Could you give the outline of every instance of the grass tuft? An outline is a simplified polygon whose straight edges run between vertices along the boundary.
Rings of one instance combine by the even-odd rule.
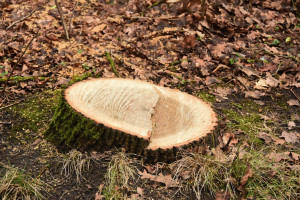
[[[46,184],[38,178],[34,178],[30,176],[25,174],[24,171],[14,167],[5,165],[4,164],[0,164],[1,169],[0,174],[1,175],[0,180],[0,198],[3,200],[15,200],[24,199],[28,200],[35,199],[35,200],[44,199],[44,198],[41,192],[45,190],[45,186],[48,184]]]
[[[135,181],[135,179],[137,175],[137,169],[133,164],[134,161],[127,157],[125,153],[124,152],[120,152],[113,156],[109,164],[107,172],[105,175],[106,184],[103,193],[106,199],[121,199],[125,196],[121,193],[124,191],[129,191],[131,188],[130,184],[129,186],[130,181]]]
[[[201,154],[183,152],[182,159],[176,161],[170,165],[173,175],[174,179],[178,180],[181,179],[181,183],[187,187],[186,189],[192,189],[195,194],[197,199],[201,199],[201,197],[204,191],[209,192],[211,196],[214,196],[217,191],[224,189],[230,193],[234,196],[234,192],[232,189],[234,184],[231,178],[229,164],[218,162],[214,157],[201,155]]]
[[[88,170],[89,169],[90,159],[86,154],[82,154],[82,153],[76,150],[72,150],[64,156],[63,165],[61,172],[61,174],[67,176],[65,177],[70,177],[71,175],[75,173],[77,183],[80,183],[81,179],[82,177],[83,179],[82,173],[84,170]]]

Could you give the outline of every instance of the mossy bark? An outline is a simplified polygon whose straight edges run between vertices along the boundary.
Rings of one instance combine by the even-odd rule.
[[[72,148],[76,148],[81,150],[85,150],[92,149],[98,151],[104,150],[113,147],[124,147],[127,151],[132,152],[139,154],[143,154],[144,149],[149,145],[149,141],[111,128],[98,123],[84,116],[80,113],[74,110],[68,103],[62,93],[60,100],[54,115],[50,123],[48,128],[44,134],[45,138],[55,144],[59,149],[64,151]]]

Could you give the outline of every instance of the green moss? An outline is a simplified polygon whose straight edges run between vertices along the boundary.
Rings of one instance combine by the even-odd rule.
[[[222,111],[226,118],[230,120],[227,124],[227,127],[231,130],[235,130],[239,129],[243,131],[245,133],[247,141],[257,146],[261,146],[264,142],[257,137],[259,130],[263,125],[262,123],[263,123],[259,114],[259,109],[264,109],[251,100],[245,99],[240,101],[240,103],[231,103],[232,107],[230,108],[222,108]]]
[[[216,102],[216,97],[213,95],[207,92],[203,91],[199,92],[196,96],[201,99],[207,102]]]
[[[27,77],[17,76],[13,76],[15,77],[10,77],[10,81],[19,82],[23,82],[35,80],[37,78],[42,81],[46,79],[48,77]],[[8,78],[4,77],[6,78],[0,78],[0,83],[2,83],[6,82]]]
[[[11,110],[21,117],[22,121],[16,125],[18,126],[14,126],[12,132],[23,131],[25,132],[23,133],[37,132],[40,128],[44,128],[47,127],[47,123],[51,117],[54,112],[55,109],[58,101],[58,95],[59,91],[58,90],[56,91],[46,91],[41,93],[35,94],[33,98],[32,97],[28,97],[26,98],[28,99],[21,103],[11,107]]]

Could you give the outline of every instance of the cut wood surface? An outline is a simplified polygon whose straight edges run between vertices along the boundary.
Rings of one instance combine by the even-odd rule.
[[[105,132],[105,136],[100,136],[96,139],[115,140],[110,142],[112,146],[121,146],[124,142],[133,149],[139,149],[139,152],[146,150],[154,151],[159,149],[166,150],[181,147],[204,138],[209,134],[210,135],[217,121],[216,116],[210,105],[195,97],[180,91],[163,87],[157,86],[153,84],[136,80],[126,79],[90,79],[72,84],[64,93],[64,102],[70,106],[76,113],[93,121],[98,125],[102,125],[110,130],[100,129],[95,129],[93,134],[99,134],[95,132]],[[71,120],[70,124],[75,128],[80,126],[80,134],[73,130],[70,136],[63,136],[64,132],[59,134],[64,138],[73,137],[78,134],[85,135],[86,128],[91,129],[91,127],[84,127],[79,125],[82,121],[72,116],[62,118],[64,114],[60,112],[59,117],[53,117],[56,124],[55,129],[49,128],[47,132],[51,135],[61,132],[60,127],[67,121]],[[125,139],[115,139],[111,137],[120,137],[110,131],[119,132],[126,135],[126,137],[134,137],[138,140],[144,141],[142,147],[136,147],[136,145],[140,145],[141,141],[137,142],[132,142],[136,139],[130,139],[132,143]]]

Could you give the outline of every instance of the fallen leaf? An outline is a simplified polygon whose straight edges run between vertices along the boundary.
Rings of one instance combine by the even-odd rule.
[[[98,192],[96,192],[95,196],[95,200],[100,200],[104,198],[104,197],[105,196],[101,195],[104,185],[105,184],[100,184],[98,188]]]
[[[70,81],[71,81],[71,79],[67,79],[67,78],[62,77],[60,78],[59,78],[57,82],[56,81],[55,86],[57,86],[61,85],[66,84]]]
[[[167,188],[173,187],[177,187],[179,184],[179,182],[173,179],[171,175],[169,174],[167,175],[163,175],[161,172],[159,175],[155,177],[154,181],[163,183],[165,184]]]
[[[255,103],[262,106],[266,104],[262,101],[258,100],[254,100]],[[267,120],[265,118],[261,117],[262,119]],[[267,117],[266,115],[265,117]],[[268,119],[269,119],[269,118],[268,117]]]
[[[288,129],[290,130],[297,125],[295,123],[294,121],[289,121],[288,124]]]
[[[225,50],[226,46],[226,44],[224,43],[220,43],[214,46],[213,47],[212,54],[215,56],[220,57]]]
[[[239,66],[238,69],[246,74],[250,77],[250,76],[254,76],[259,77],[259,73],[250,68],[243,66]]]
[[[213,76],[208,76],[207,78],[206,76],[205,83],[206,85],[210,85],[215,83],[219,83],[219,80]]]
[[[141,196],[143,196],[143,190],[144,192],[143,188],[137,187],[137,193]]]
[[[282,160],[291,160],[291,158],[287,155],[283,153],[277,153],[271,152],[273,153],[270,153],[266,156],[271,160],[272,160],[276,162],[280,162]]]
[[[106,157],[108,156],[104,153],[99,153],[95,151],[91,152],[91,158],[95,159],[96,160],[100,160],[98,159]]]
[[[230,200],[230,193],[225,191],[217,191],[215,196],[215,200]]]
[[[289,100],[287,103],[291,106],[300,106],[300,104],[298,100],[297,100],[291,99],[293,100]]]
[[[187,48],[188,47],[192,48],[196,46],[197,39],[196,38],[194,34],[190,34],[192,35],[186,35],[184,38],[184,46]]]
[[[148,165],[143,166],[146,168],[149,173],[154,173],[155,171],[155,170],[152,166]]]
[[[257,90],[253,91],[246,91],[245,94],[245,98],[249,98],[250,96],[250,98],[259,99],[263,96],[265,96],[265,93],[257,91]]]
[[[249,164],[248,167],[247,167],[245,175],[241,178],[240,185],[239,187],[242,187],[247,184],[247,183],[250,177],[251,178],[253,175],[253,171],[250,166]]]
[[[272,76],[270,73],[267,73],[267,78],[265,79],[260,79],[257,83],[256,81],[255,89],[266,89],[270,87],[277,87],[279,84],[281,82],[273,77]]]
[[[163,183],[165,184],[167,188],[172,187],[177,187],[179,184],[179,182],[178,182],[171,177],[171,175],[164,175],[161,173],[157,176],[147,173],[147,171],[145,170],[142,172],[139,171],[139,174],[143,176],[140,178],[144,179],[147,178],[153,181]]]
[[[34,146],[38,144],[43,140],[40,139],[36,139],[32,144],[32,146]]]
[[[97,26],[96,26],[91,29],[90,32],[93,34],[98,33],[102,31],[106,28],[107,24],[102,24]]]
[[[233,138],[233,133],[229,132],[225,133],[222,137],[222,140],[224,145],[227,145],[230,139]]]
[[[217,160],[223,163],[227,162],[228,158],[221,149],[220,145],[218,145],[214,150],[213,148],[212,152],[215,156]]]
[[[281,145],[285,143],[285,140],[283,139],[275,139],[275,144],[277,145]]]
[[[259,132],[259,138],[263,139],[265,142],[267,144],[271,143],[273,141],[271,136],[264,132]]]
[[[247,90],[249,88],[251,84],[249,80],[243,77],[239,77],[241,76],[237,77],[237,79],[242,85],[243,83],[243,85]]]
[[[289,132],[283,131],[281,136],[279,136],[284,138],[286,142],[291,143],[293,144],[298,142],[299,140],[298,136],[294,133],[293,132]]]
[[[292,152],[291,151],[291,155],[294,160],[299,161],[300,155],[296,153]]]

